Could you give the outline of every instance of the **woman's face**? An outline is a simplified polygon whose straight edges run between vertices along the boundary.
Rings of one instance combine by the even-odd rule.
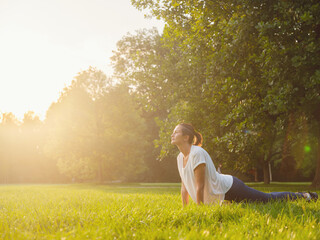
[[[182,129],[180,128],[183,128],[179,125],[177,126],[176,126],[171,136],[171,144],[176,145],[180,145],[180,144],[188,141],[188,137],[187,135],[183,135]]]

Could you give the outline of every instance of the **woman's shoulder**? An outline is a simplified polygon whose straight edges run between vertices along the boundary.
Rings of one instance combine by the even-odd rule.
[[[202,148],[202,147],[194,145],[192,145],[192,151],[195,153],[205,153],[206,152],[205,149]]]
[[[197,155],[207,155],[208,153],[207,154],[206,150],[199,146],[193,145],[192,148],[192,152],[194,156]]]

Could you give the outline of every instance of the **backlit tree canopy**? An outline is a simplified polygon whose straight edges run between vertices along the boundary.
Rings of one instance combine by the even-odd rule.
[[[289,125],[289,116],[294,119],[305,119],[314,130],[315,137],[319,140],[320,72],[319,63],[320,9],[318,1],[174,1],[168,0],[156,1],[132,0],[133,5],[140,9],[148,9],[153,16],[163,19],[166,23],[164,31],[161,37],[154,33],[147,37],[143,34],[123,39],[115,55],[116,69],[130,79],[142,98],[154,103],[165,96],[170,96],[165,109],[169,114],[158,121],[162,127],[159,142],[164,154],[170,149],[167,137],[176,123],[182,120],[191,122],[203,132],[208,142],[208,150],[219,159],[223,159],[231,166],[239,168],[258,164],[264,168],[265,182],[269,182],[269,164],[287,156],[282,147],[288,143],[285,132]],[[150,97],[150,92],[155,89],[150,86],[160,84],[159,96]],[[156,39],[149,48],[141,50],[142,43],[150,39]],[[119,61],[119,51],[126,56],[125,60]],[[130,68],[119,69],[120,64],[129,64]],[[313,184],[319,184],[318,169]],[[147,74],[140,78],[136,77],[138,73]],[[302,144],[295,147],[304,148]]]

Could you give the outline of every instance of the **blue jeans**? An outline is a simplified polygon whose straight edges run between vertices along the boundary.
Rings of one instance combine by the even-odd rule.
[[[225,200],[233,201],[238,202],[242,201],[257,202],[267,202],[271,200],[294,200],[298,198],[303,198],[303,194],[301,193],[285,192],[277,192],[265,193],[254,189],[249,187],[242,182],[242,181],[237,178],[233,176],[233,183],[231,187],[227,193],[225,195]]]

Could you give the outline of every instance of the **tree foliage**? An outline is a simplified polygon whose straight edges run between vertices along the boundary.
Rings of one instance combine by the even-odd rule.
[[[258,164],[264,168],[265,182],[269,182],[269,164],[280,158],[283,146],[286,141],[285,131],[288,127],[290,114],[300,118],[304,115],[311,125],[320,130],[319,115],[319,36],[320,32],[319,5],[317,1],[205,1],[173,1],[169,0],[155,1],[133,0],[133,5],[140,9],[149,9],[151,15],[162,18],[166,23],[161,43],[169,48],[171,57],[177,59],[174,69],[181,69],[178,74],[179,78],[168,78],[169,83],[181,78],[184,85],[178,85],[173,91],[178,94],[183,88],[183,96],[173,100],[168,119],[179,119],[183,116],[184,120],[193,122],[209,141],[208,151],[214,152],[217,158],[222,159],[230,166],[245,169]],[[160,140],[171,131],[168,121],[162,121],[162,133]],[[189,105],[187,112],[181,115],[181,101]],[[319,182],[317,179],[320,175],[316,173],[315,182]],[[318,132],[316,138],[320,139]]]
[[[129,94],[128,89],[125,85],[119,85],[113,86],[103,73],[93,68],[89,69],[78,74],[70,86],[65,88],[57,102],[51,105],[50,109],[48,110],[46,123],[50,131],[50,135],[46,150],[48,155],[58,160],[58,165],[61,172],[72,179],[84,181],[85,180],[95,180],[101,182],[115,180],[133,180],[144,170],[143,161],[145,141],[143,136],[145,131],[145,124],[140,115],[138,108]]]
[[[44,182],[46,183],[51,182],[60,182],[65,180],[59,173],[55,161],[46,157],[44,154],[43,149],[46,138],[46,132],[43,123],[34,112],[29,111],[24,114],[24,117],[21,122],[11,113],[3,113],[0,119],[0,183],[22,183],[29,182],[27,183]]]

